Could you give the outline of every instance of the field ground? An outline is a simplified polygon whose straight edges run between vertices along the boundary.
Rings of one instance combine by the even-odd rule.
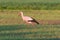
[[[33,27],[33,26],[26,27],[28,26],[24,25],[0,25],[0,40],[41,40],[39,39],[44,40],[59,40],[60,36],[60,25],[37,25]]]
[[[21,16],[18,16],[18,13],[21,11],[25,12],[24,13],[24,15],[29,16],[34,18],[41,24],[60,24],[60,10],[3,10],[1,11],[0,12],[0,25],[4,25],[2,24],[6,25],[5,24],[11,25],[10,24],[14,25],[15,24],[23,24],[23,22]]]
[[[39,39],[44,40],[60,40],[60,10],[1,10],[0,13],[0,40],[41,40]],[[29,26],[25,25],[20,16],[18,16],[19,11],[23,11],[24,13],[24,15],[30,16],[35,18],[40,24],[38,25],[33,26],[31,25]],[[46,25],[41,25],[41,24],[45,24]],[[47,26],[47,24],[48,24],[48,25]],[[52,25],[53,24],[55,25]],[[58,24],[58,25],[57,26],[57,24]]]
[[[0,40],[60,40],[60,0],[0,0]],[[24,24],[24,22],[22,20],[21,16],[18,16],[18,13],[21,11],[25,12],[24,13],[24,15],[32,17],[36,19],[40,24],[38,25],[33,26],[31,25],[28,26]],[[7,10],[4,10],[5,9]],[[13,10],[10,10],[11,9]]]

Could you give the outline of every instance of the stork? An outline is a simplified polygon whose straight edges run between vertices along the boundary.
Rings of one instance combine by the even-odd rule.
[[[24,16],[23,13],[24,12],[19,12],[18,15],[22,17],[22,19],[25,23],[34,25],[35,24],[40,24],[33,18],[28,16]]]

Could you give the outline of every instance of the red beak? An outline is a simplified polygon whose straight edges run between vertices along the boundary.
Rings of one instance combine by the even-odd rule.
[[[18,17],[19,16],[22,14],[18,13]]]

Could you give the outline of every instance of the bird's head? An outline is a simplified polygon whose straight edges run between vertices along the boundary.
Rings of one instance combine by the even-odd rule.
[[[23,12],[19,12],[18,15],[19,16],[23,14]]]

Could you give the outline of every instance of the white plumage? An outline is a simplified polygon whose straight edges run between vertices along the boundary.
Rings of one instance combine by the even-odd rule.
[[[34,23],[40,24],[33,18],[28,16],[24,16],[22,11],[21,13],[20,11],[19,16],[21,15],[21,16],[24,22],[25,21],[27,23],[33,24]]]

